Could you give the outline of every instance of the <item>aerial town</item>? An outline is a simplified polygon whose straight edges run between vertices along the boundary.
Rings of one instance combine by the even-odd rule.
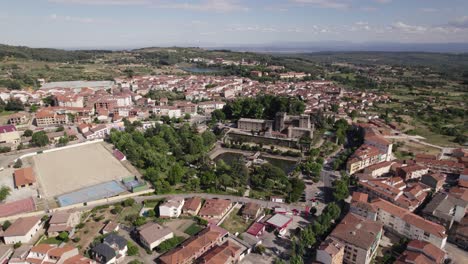
[[[440,148],[439,153],[422,151],[410,157],[398,157],[395,152],[403,139],[420,146],[429,145],[414,135],[407,135],[372,111],[374,105],[392,103],[390,95],[350,90],[329,80],[302,80],[306,74],[288,71],[275,83],[264,83],[246,77],[205,75],[157,75],[122,77],[109,81],[83,81],[49,82],[39,78],[40,90],[2,90],[0,97],[4,103],[25,105],[25,109],[5,116],[0,131],[3,152],[1,162],[2,203],[0,207],[2,230],[1,263],[285,263],[298,263],[298,256],[312,263],[373,263],[378,259],[386,263],[445,263],[460,256],[447,247],[468,249],[468,151],[461,148]],[[181,169],[177,149],[152,135],[166,131],[165,125],[175,130],[192,129],[188,136],[201,138],[205,148],[192,152],[196,157],[186,157]],[[129,140],[143,146],[158,146],[174,157],[170,166],[177,167],[152,173],[151,158],[134,152]],[[302,110],[292,111],[293,100],[286,109],[279,103],[270,115],[249,114],[249,102],[264,98],[293,98],[303,103]],[[204,189],[212,183],[204,179],[198,152],[206,156],[216,172],[215,189]],[[250,178],[251,184],[235,178],[237,173],[245,173]],[[273,167],[278,161],[287,163],[292,168]],[[355,139],[343,139],[343,132],[354,134]],[[235,109],[236,100],[242,100],[240,109]],[[252,76],[260,76],[261,72],[252,71]],[[319,122],[329,122],[327,129]],[[283,68],[272,64],[271,69]]]

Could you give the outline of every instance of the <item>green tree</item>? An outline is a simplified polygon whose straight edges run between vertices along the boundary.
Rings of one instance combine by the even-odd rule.
[[[5,231],[6,230],[11,226],[11,222],[7,220],[2,224],[2,229]]]
[[[139,254],[139,250],[137,246],[130,241],[128,241],[127,244],[127,249],[128,247],[127,254],[129,256],[135,256]]]
[[[29,129],[28,129],[24,131],[23,136],[26,137],[31,137],[33,135],[33,131]]]
[[[217,122],[221,122],[225,120],[226,119],[226,115],[225,114],[222,110],[218,109],[215,110],[211,113],[211,117],[213,121]]]
[[[23,163],[21,159],[19,157],[15,162],[13,166],[15,168],[21,168],[23,165]]]
[[[11,191],[11,189],[7,186],[3,185],[0,189],[0,202],[2,202],[10,195]]]
[[[64,232],[59,233],[59,236],[58,234],[57,239],[61,240],[62,241],[67,242],[69,240],[69,236],[68,232],[62,231]]]
[[[49,139],[47,135],[44,131],[40,131],[35,133],[32,135],[32,142],[35,146],[42,147],[47,145],[48,143],[49,145]]]
[[[333,195],[335,199],[335,200],[340,201],[345,199],[349,196],[349,192],[347,183],[345,181],[341,180],[338,180],[334,182],[334,188]]]
[[[9,100],[5,107],[5,110],[10,111],[20,111],[24,110],[24,106],[20,99],[12,99],[10,100]]]
[[[63,146],[67,145],[69,142],[69,137],[67,135],[63,135],[65,136],[59,138],[58,145]]]
[[[122,203],[123,206],[128,207],[133,206],[135,204],[135,200],[131,198],[127,198],[129,199],[124,200]]]

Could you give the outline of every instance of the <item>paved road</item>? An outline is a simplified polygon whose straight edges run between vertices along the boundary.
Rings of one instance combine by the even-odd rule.
[[[256,203],[266,208],[281,207],[290,210],[294,209],[302,211],[304,207],[300,205],[295,205],[283,203],[278,203],[269,201],[250,198],[230,195],[215,194],[199,193],[191,193],[187,194],[168,194],[160,195],[142,196],[138,196],[134,198],[136,202],[141,202],[145,200],[158,199],[173,197],[190,198],[196,196],[200,197],[204,199],[214,199],[212,198],[226,199],[243,204],[249,202]]]
[[[452,263],[459,264],[461,264],[468,263],[468,252],[463,250],[459,248],[455,245],[450,243],[447,243],[445,247],[446,252],[447,250],[448,257],[452,259]]]

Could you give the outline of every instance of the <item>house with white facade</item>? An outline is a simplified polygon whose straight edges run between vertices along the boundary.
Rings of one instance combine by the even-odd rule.
[[[179,217],[182,212],[183,204],[184,206],[185,200],[182,198],[170,198],[160,205],[159,206],[159,216],[163,218],[175,218]]]
[[[154,222],[150,222],[138,228],[138,232],[140,237],[140,241],[147,249],[152,250],[158,246],[163,242],[174,237],[174,234],[171,229],[162,226]]]
[[[42,227],[42,223],[41,218],[36,216],[29,217],[19,218],[9,227],[3,232],[3,237],[5,244],[15,244],[19,242],[24,243],[29,243],[34,236]]]

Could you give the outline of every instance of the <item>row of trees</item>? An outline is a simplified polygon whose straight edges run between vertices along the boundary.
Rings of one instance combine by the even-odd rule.
[[[144,132],[141,132],[137,129],[140,124],[130,124],[126,123],[126,131],[122,131],[112,130],[110,137],[110,141],[114,144],[117,149],[121,150],[134,165],[144,171],[145,178],[153,184],[157,191],[161,193],[172,191],[172,186],[176,186],[180,183],[185,183],[191,190],[198,189],[200,182],[196,168],[206,166],[206,159],[205,154],[212,146],[216,140],[215,136],[211,131],[206,131],[201,134],[197,133],[196,127],[191,127],[187,124],[183,124],[178,128],[172,125],[161,125],[157,124],[156,127],[148,129]]]
[[[292,97],[285,97],[269,95],[262,95],[255,98],[244,98],[229,102],[223,107],[222,111],[223,115],[218,111],[213,114],[213,119],[220,119],[224,118],[228,119],[255,118],[274,119],[277,112],[285,112],[292,115],[302,114],[305,109],[305,105],[303,101],[298,98]]]

